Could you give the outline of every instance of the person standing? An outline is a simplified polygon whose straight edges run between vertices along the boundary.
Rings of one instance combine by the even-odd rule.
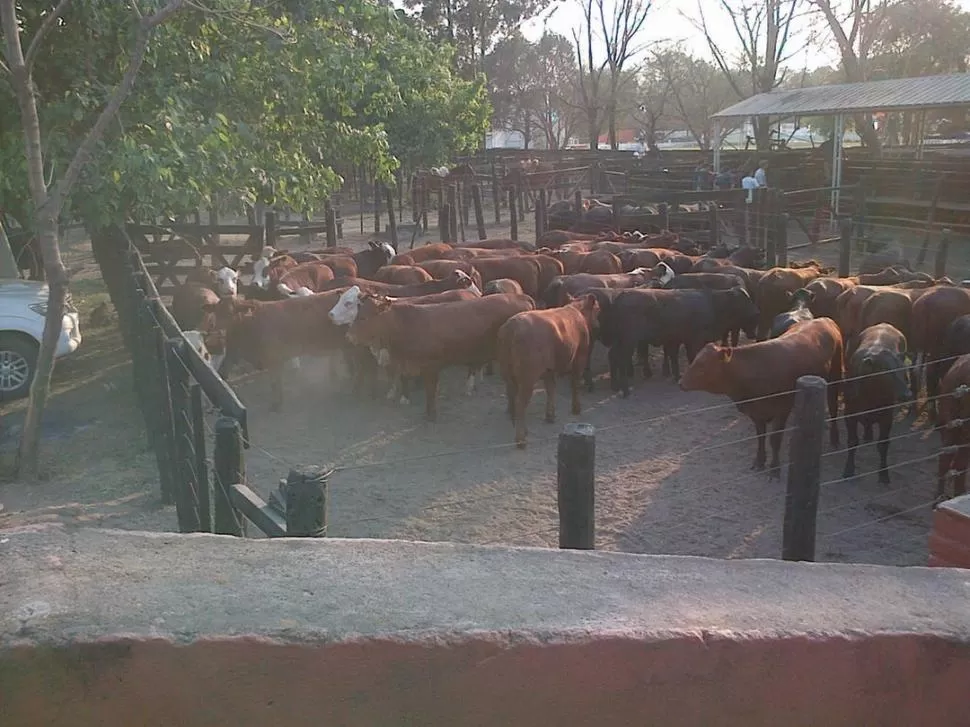
[[[768,160],[761,160],[757,169],[754,174],[754,177],[759,187],[767,187],[767,180],[766,175],[768,164]]]

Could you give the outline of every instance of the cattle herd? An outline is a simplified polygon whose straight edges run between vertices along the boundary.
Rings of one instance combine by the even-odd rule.
[[[466,394],[473,394],[478,374],[502,376],[517,446],[527,446],[526,413],[536,384],[541,380],[546,392],[546,420],[554,420],[557,377],[570,377],[572,414],[580,414],[582,385],[592,391],[591,353],[597,341],[607,349],[610,387],[627,397],[638,361],[644,377],[650,377],[649,346],[663,349],[663,370],[684,388],[729,396],[756,427],[757,449],[753,468],[779,476],[779,452],[799,376],[816,375],[827,379],[830,440],[838,446],[840,403],[848,441],[845,476],[854,476],[860,425],[870,442],[878,426],[879,481],[888,483],[890,431],[899,406],[915,412],[925,380],[925,405],[942,435],[937,495],[952,478],[955,492],[963,492],[970,437],[970,333],[970,289],[896,265],[841,278],[814,260],[765,270],[763,254],[755,248],[699,250],[694,243],[673,233],[585,233],[557,230],[541,235],[534,246],[508,239],[489,239],[460,244],[435,243],[399,253],[388,243],[372,242],[363,252],[342,248],[296,253],[264,248],[245,283],[232,269],[202,271],[176,290],[171,311],[192,341],[224,375],[239,361],[272,373],[272,408],[282,407],[285,364],[301,357],[341,353],[357,391],[407,401],[413,386],[424,386],[427,418],[436,419],[439,375],[444,368],[458,367],[467,372]],[[685,347],[688,366],[681,377],[680,349]]]

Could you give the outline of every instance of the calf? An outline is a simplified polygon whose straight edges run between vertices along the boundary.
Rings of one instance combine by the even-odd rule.
[[[341,349],[345,346],[343,330],[329,321],[327,315],[342,294],[339,290],[332,292],[271,302],[247,301],[228,297],[206,307],[214,315],[217,327],[225,332],[225,357],[222,367],[226,374],[237,361],[243,360],[262,370],[271,371],[271,410],[280,411],[283,401],[283,365],[286,361],[306,355],[320,355]]]
[[[817,278],[806,285],[805,289],[811,292],[814,297],[809,307],[815,317],[828,317],[838,321],[836,310],[836,299],[844,292],[858,283],[854,278],[833,278],[823,277]]]
[[[970,354],[970,315],[963,315],[953,320],[946,329],[943,338],[944,343],[940,351],[940,359],[936,362],[937,373],[941,378],[945,376],[957,358],[963,355]]]
[[[940,396],[938,402],[937,424],[941,437],[941,448],[938,462],[937,501],[943,500],[947,481],[953,481],[953,497],[966,494],[966,476],[970,454],[970,389],[970,355],[964,355],[957,358],[940,382]]]
[[[887,460],[890,434],[895,413],[894,406],[912,398],[906,382],[905,367],[906,337],[891,324],[881,323],[863,329],[846,361],[847,377],[843,383],[844,411],[847,432],[848,450],[843,477],[855,477],[855,454],[859,442],[858,428],[861,423],[869,432],[874,423],[879,426],[879,440],[877,447],[880,458],[879,483],[890,482]]]
[[[765,338],[769,335],[772,322],[777,315],[786,311],[790,303],[790,294],[801,288],[805,287],[808,283],[822,275],[822,270],[815,265],[809,265],[805,267],[772,268],[760,280],[756,297],[762,316],[758,332],[759,341]]]
[[[772,322],[768,338],[777,338],[797,323],[814,319],[810,306],[814,298],[814,294],[805,288],[801,288],[787,295],[792,304],[788,311],[777,315]]]
[[[928,290],[913,303],[911,318],[911,339],[910,344],[914,352],[921,354],[926,367],[926,383],[927,405],[931,418],[936,414],[936,401],[941,373],[939,360],[946,345],[944,336],[949,325],[956,319],[963,315],[970,314],[970,290],[959,287],[939,286]]]
[[[484,286],[481,276],[472,264],[468,261],[436,259],[423,262],[417,263],[418,267],[423,269],[430,274],[433,279],[445,279],[453,275],[455,270],[460,270],[470,277],[478,288],[482,290]]]
[[[392,366],[405,375],[421,375],[424,380],[426,399],[426,417],[432,421],[436,420],[438,379],[442,369],[456,365],[477,368],[494,359],[497,332],[503,323],[516,313],[536,309],[533,300],[526,296],[497,294],[474,300],[424,305],[413,305],[403,301],[392,305],[389,301],[370,297],[360,301],[360,311],[346,334],[352,344],[368,346],[382,366]]]
[[[225,354],[213,356],[208,349],[205,342],[205,336],[202,331],[194,330],[183,331],[184,339],[198,352],[200,356],[214,371],[218,372]]]
[[[771,435],[772,458],[769,468],[769,478],[780,477],[779,451],[785,426],[793,404],[795,386],[798,378],[807,375],[822,376],[828,380],[828,407],[830,420],[830,438],[833,445],[838,445],[838,430],[834,420],[838,410],[838,382],[842,379],[843,363],[843,341],[838,327],[831,319],[821,318],[798,323],[777,338],[733,348],[709,344],[698,354],[681,379],[680,386],[685,391],[700,390],[729,396],[741,412],[753,420],[756,428],[758,444],[753,470],[764,470],[766,457],[765,438],[769,422],[774,426]]]
[[[457,269],[454,274],[443,280],[432,280],[416,285],[396,285],[358,278],[338,278],[323,285],[324,290],[319,292],[325,292],[330,290],[356,288],[360,291],[397,297],[411,297],[421,295],[427,295],[457,288],[477,288],[470,277]]]
[[[471,262],[481,276],[484,285],[492,280],[505,278],[514,280],[519,283],[525,294],[538,300],[539,284],[541,265],[532,257],[519,257],[475,258]]]
[[[213,326],[212,316],[206,313],[207,306],[218,303],[220,298],[211,288],[197,282],[187,282],[175,289],[171,305],[171,313],[182,330],[210,330]]]
[[[581,413],[580,383],[587,365],[598,308],[596,298],[591,295],[559,308],[518,313],[507,320],[498,331],[497,354],[500,371],[506,385],[508,412],[514,423],[516,444],[520,449],[526,446],[526,413],[536,382],[542,378],[546,391],[546,422],[555,422],[556,375],[570,375],[572,399],[572,415]]]
[[[450,252],[455,248],[446,242],[428,244],[410,250],[405,254],[399,254],[390,260],[390,264],[418,264],[429,260],[438,259],[443,259],[442,256]]]
[[[377,270],[372,277],[373,280],[392,284],[403,285],[414,285],[426,282],[432,280],[433,276],[428,272],[420,267],[414,266],[389,264],[382,267]]]

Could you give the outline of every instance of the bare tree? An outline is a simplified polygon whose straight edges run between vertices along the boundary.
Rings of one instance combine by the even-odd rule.
[[[607,103],[607,114],[609,142],[612,149],[618,149],[617,128],[617,103],[623,80],[632,77],[623,75],[624,68],[631,59],[643,49],[635,41],[643,27],[653,0],[615,0],[607,9],[606,0],[595,0],[605,49],[610,82]]]
[[[634,118],[642,130],[645,143],[650,151],[657,151],[657,135],[662,123],[667,119],[670,99],[673,90],[669,78],[665,75],[664,70],[659,62],[660,53],[654,53],[652,58],[641,70],[639,81],[637,110],[634,114]]]
[[[834,3],[830,0],[810,0],[812,4],[822,15],[839,49],[845,81],[852,83],[869,80],[868,63],[873,47],[879,38],[881,29],[888,16],[890,5],[890,0],[848,0],[843,3]],[[869,114],[855,116],[856,128],[866,146],[875,151],[879,151],[880,143]]]
[[[600,112],[602,107],[602,81],[609,62],[607,58],[598,62],[594,60],[594,43],[593,14],[594,0],[577,0],[583,12],[583,23],[580,29],[573,29],[573,37],[578,64],[577,87],[580,105],[586,118],[590,150],[598,149],[598,141],[601,124]]]
[[[44,149],[32,71],[33,64],[47,36],[67,10],[71,0],[60,0],[45,18],[24,52],[21,39],[16,0],[0,0],[0,26],[3,32],[5,63],[0,62],[0,71],[7,75],[16,95],[21,117],[30,193],[33,205],[34,227],[49,286],[49,294],[44,328],[18,453],[19,474],[26,479],[36,479],[38,472],[38,447],[41,418],[48,397],[56,347],[62,327],[69,277],[60,255],[58,233],[58,220],[68,198],[89,158],[131,91],[155,29],[183,7],[183,0],[170,0],[153,15],[142,15],[137,0],[131,2],[135,31],[135,38],[126,70],[94,124],[86,134],[63,175],[50,187],[44,175]]]
[[[773,91],[785,81],[784,65],[800,48],[792,48],[793,36],[804,0],[718,0],[718,6],[728,19],[740,46],[739,58],[733,58],[716,42],[710,31],[711,26],[702,3],[698,3],[698,20],[692,22],[703,33],[715,63],[740,98]],[[755,122],[755,136],[758,149],[767,149],[770,145],[770,129],[767,120],[760,119]]]

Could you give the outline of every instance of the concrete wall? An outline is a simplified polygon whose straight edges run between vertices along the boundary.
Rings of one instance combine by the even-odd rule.
[[[0,725],[119,725],[378,725],[582,725],[638,727],[642,725],[966,725],[966,689],[970,679],[970,570],[742,561],[362,540],[238,540],[225,537],[48,528],[0,532]]]

